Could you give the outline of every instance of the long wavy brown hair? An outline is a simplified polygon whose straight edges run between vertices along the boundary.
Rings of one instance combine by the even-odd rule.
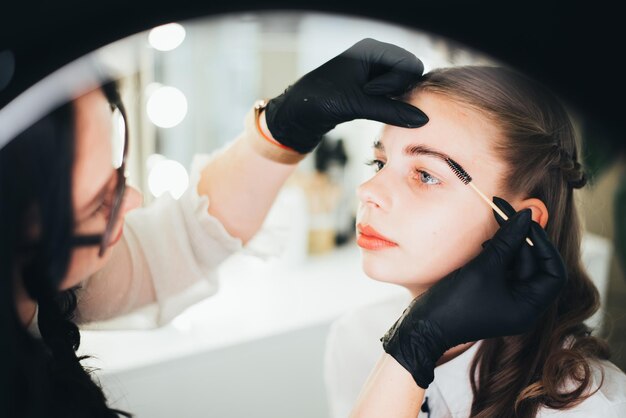
[[[499,417],[530,418],[536,415],[540,407],[563,409],[575,406],[593,393],[590,360],[596,358],[609,359],[607,342],[591,335],[592,331],[584,322],[599,309],[599,293],[581,264],[581,226],[572,190],[585,186],[586,176],[578,158],[575,131],[564,104],[545,86],[513,70],[492,66],[462,66],[435,70],[427,74],[417,89],[445,96],[455,102],[478,110],[499,128],[501,136],[494,139],[495,152],[508,165],[508,170],[500,181],[499,189],[509,194],[541,199],[548,208],[549,218],[546,228],[547,234],[560,252],[568,271],[568,281],[561,294],[530,331],[520,335],[483,340],[471,365],[470,378],[473,394],[471,418]]]

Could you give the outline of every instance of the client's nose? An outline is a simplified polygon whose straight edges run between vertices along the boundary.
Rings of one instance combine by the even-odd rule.
[[[375,175],[370,179],[362,183],[357,189],[357,195],[362,205],[375,207],[384,210],[388,210],[391,202],[388,190],[380,179],[380,175]]]

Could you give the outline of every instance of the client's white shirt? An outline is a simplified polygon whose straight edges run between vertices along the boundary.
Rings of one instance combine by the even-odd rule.
[[[348,417],[361,389],[383,352],[380,338],[393,324],[410,302],[409,293],[372,305],[363,307],[344,315],[333,323],[328,336],[325,358],[325,377],[329,404],[332,418],[344,418]],[[469,377],[469,368],[480,343],[479,341],[460,355],[435,369],[434,380],[425,392],[425,399],[429,413],[420,411],[418,418],[467,418],[470,414],[472,395]],[[552,417],[557,418],[626,418],[626,374],[609,361],[593,361],[592,365],[594,390],[600,382],[604,371],[604,382],[597,392],[577,406],[568,410],[555,410],[541,407],[536,418]]]

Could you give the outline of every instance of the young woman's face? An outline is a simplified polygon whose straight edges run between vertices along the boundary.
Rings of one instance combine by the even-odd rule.
[[[482,114],[470,108],[458,104],[444,96],[426,92],[418,92],[410,101],[429,116],[429,123],[414,130],[385,125],[373,151],[375,175],[357,188],[360,205],[357,217],[357,244],[361,247],[363,268],[366,274],[373,279],[404,285],[416,295],[422,292],[450,272],[463,265],[482,250],[481,244],[492,237],[498,227],[491,208],[468,186],[463,184],[442,159],[422,152],[431,150],[448,156],[457,162],[472,176],[474,184],[489,198],[495,195],[506,197],[498,188],[505,166],[496,157],[491,145],[499,133],[496,127]]]
[[[96,89],[76,99],[74,103],[76,124],[75,129],[76,140],[75,149],[75,161],[73,171],[73,204],[76,228],[73,234],[80,235],[102,234],[106,227],[117,178],[112,162],[112,144],[111,140],[113,132],[112,113],[109,103],[101,90]],[[113,246],[121,239],[124,215],[130,210],[141,204],[141,195],[137,190],[127,187],[118,220],[113,229],[111,244],[102,257],[98,256],[99,246],[76,247],[72,253],[68,272],[62,284],[63,289],[75,286],[103,267],[110,258]]]

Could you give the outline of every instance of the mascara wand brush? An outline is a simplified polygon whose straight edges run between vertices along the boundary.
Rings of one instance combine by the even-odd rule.
[[[479,190],[472,182],[472,178],[460,165],[450,158],[444,159],[451,169],[455,174],[465,185],[469,185],[485,202],[505,220],[508,220],[508,216],[496,205]],[[531,246],[534,246],[533,242],[528,238],[526,238],[526,242]]]

